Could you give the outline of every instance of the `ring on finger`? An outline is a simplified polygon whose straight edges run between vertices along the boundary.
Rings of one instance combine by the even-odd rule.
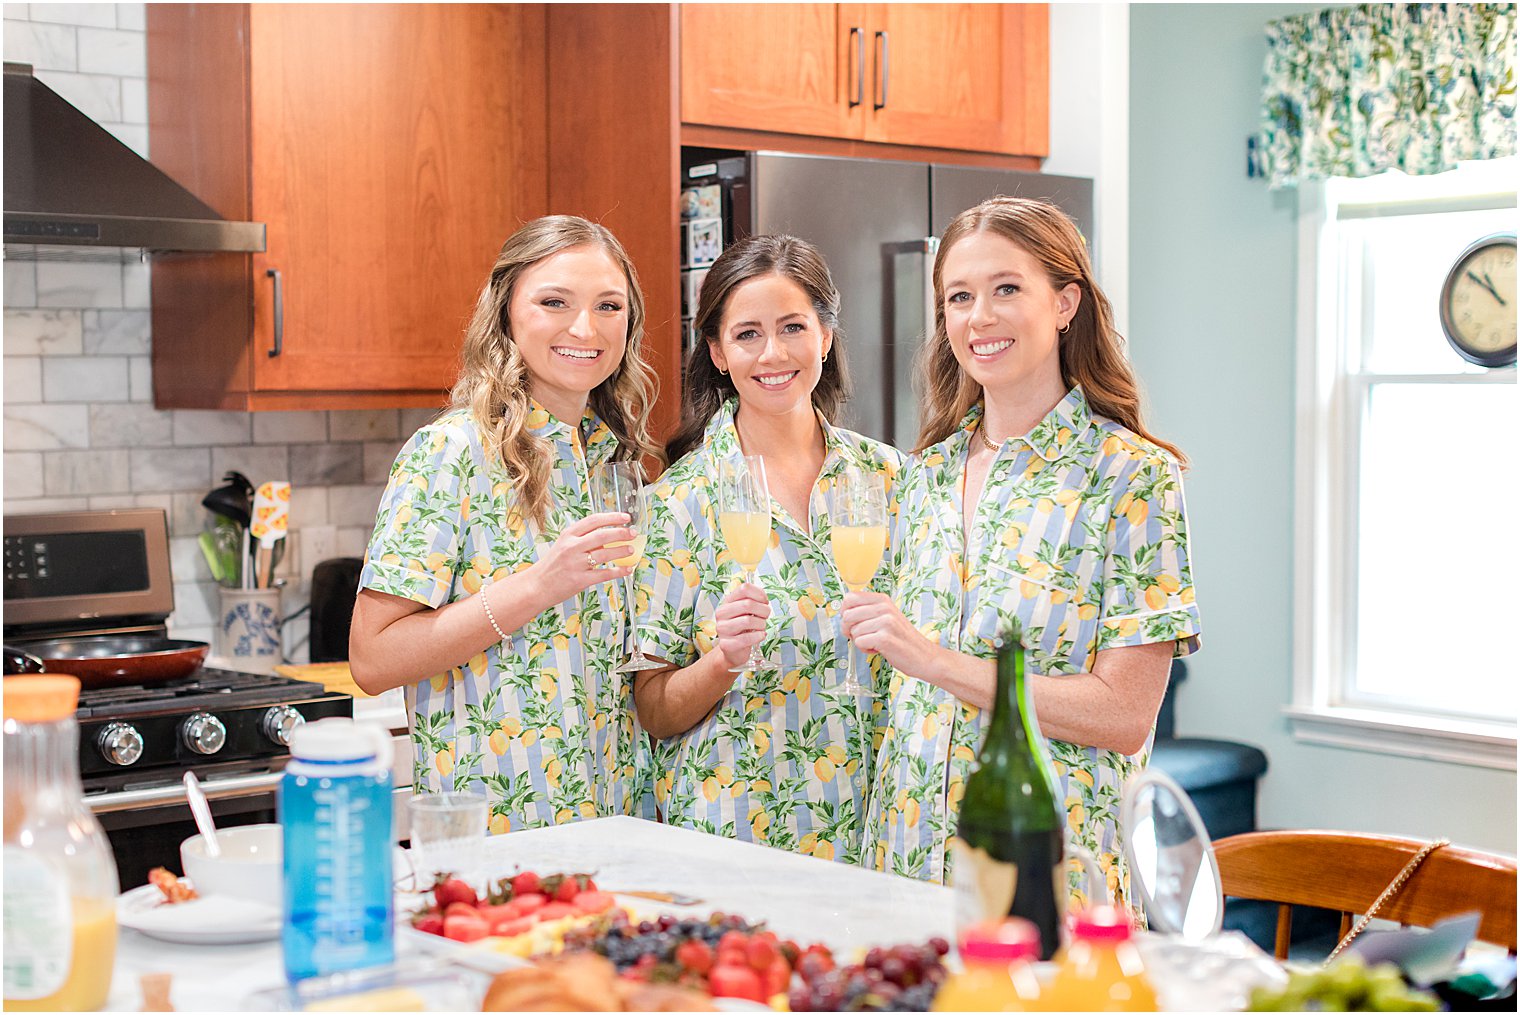
[[[587,563],[589,568],[594,570],[598,568],[598,564],[593,554],[589,550],[586,554]]]

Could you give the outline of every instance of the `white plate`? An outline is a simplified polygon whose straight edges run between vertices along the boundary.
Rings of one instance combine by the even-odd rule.
[[[116,910],[118,924],[165,942],[188,944],[234,944],[269,941],[280,937],[281,922],[277,912],[271,917],[268,910],[240,900],[223,898],[209,899],[202,898],[172,905],[165,903],[163,893],[154,885],[148,884],[126,892],[117,899]]]

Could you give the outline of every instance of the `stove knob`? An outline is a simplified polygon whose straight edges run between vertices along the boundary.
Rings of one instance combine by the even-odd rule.
[[[206,713],[197,713],[186,719],[181,728],[183,743],[193,752],[204,755],[216,754],[224,746],[226,738],[226,729],[222,722],[214,716]]]
[[[144,744],[142,736],[136,728],[126,723],[115,722],[102,729],[97,738],[97,745],[104,759],[113,765],[122,766],[130,766],[139,760],[143,752]]]
[[[261,726],[263,733],[275,744],[286,747],[290,745],[294,731],[306,721],[303,715],[292,706],[273,706],[268,709],[264,715]]]

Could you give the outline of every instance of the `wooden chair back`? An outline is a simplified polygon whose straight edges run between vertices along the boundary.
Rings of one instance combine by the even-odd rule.
[[[1361,833],[1308,830],[1251,832],[1224,838],[1214,844],[1224,896],[1279,903],[1275,953],[1280,960],[1288,956],[1292,905],[1314,906],[1341,913],[1341,938],[1427,843],[1417,840]],[[1387,901],[1375,916],[1402,924],[1428,927],[1446,918],[1468,912],[1482,913],[1477,938],[1516,951],[1516,860],[1447,844],[1429,854],[1397,894]]]

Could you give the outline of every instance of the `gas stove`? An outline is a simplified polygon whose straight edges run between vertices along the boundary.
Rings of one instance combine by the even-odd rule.
[[[87,798],[98,812],[139,805],[146,794],[134,793],[125,804],[113,793],[167,786],[170,797],[182,796],[183,772],[193,770],[215,795],[220,778],[277,772],[283,768],[292,731],[306,721],[352,714],[352,699],[315,683],[272,675],[204,668],[188,677],[161,684],[118,686],[82,690],[77,715],[80,728],[80,768]]]
[[[220,826],[275,820],[275,791],[288,758],[292,731],[306,721],[353,715],[353,698],[315,683],[274,675],[203,668],[178,679],[82,688],[77,712],[80,772],[86,800],[109,834],[124,889],[142,883],[151,866],[178,866],[178,843],[195,832],[183,782],[185,771],[195,771]],[[5,517],[5,641],[23,649],[41,639],[132,634],[164,636],[173,598],[166,515],[158,509],[126,509]]]

